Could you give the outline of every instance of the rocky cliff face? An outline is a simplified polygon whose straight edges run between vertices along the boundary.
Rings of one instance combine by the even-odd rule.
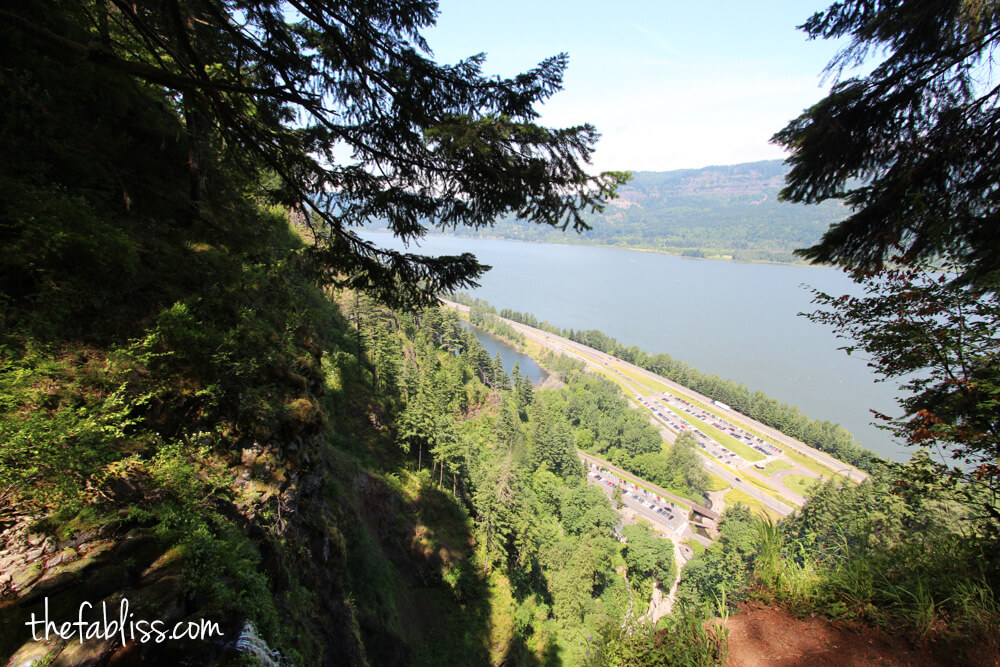
[[[155,526],[133,521],[87,523],[87,511],[62,525],[8,510],[0,540],[0,582],[3,598],[0,608],[0,655],[9,656],[8,665],[114,665],[137,664],[188,665],[225,664],[240,654],[252,654],[261,665],[277,657],[259,636],[238,603],[214,610],[202,596],[191,594],[189,554],[185,547],[166,543]],[[293,633],[305,637],[325,664],[364,664],[364,653],[353,614],[344,598],[344,541],[336,528],[335,507],[325,505],[324,490],[329,472],[321,454],[326,445],[318,435],[282,443],[276,440],[243,448],[227,498],[213,497],[211,507],[249,538],[270,592],[277,601],[300,581],[313,590],[307,615],[286,603],[274,611],[281,622],[298,624]],[[94,513],[106,517],[111,506],[140,502],[148,482],[139,473],[119,479]],[[156,640],[159,630],[172,633],[175,626],[188,634],[197,629],[197,638]],[[202,620],[212,622],[211,636],[203,636]],[[64,623],[85,622],[58,636]],[[123,618],[130,624],[125,633],[113,624]]]

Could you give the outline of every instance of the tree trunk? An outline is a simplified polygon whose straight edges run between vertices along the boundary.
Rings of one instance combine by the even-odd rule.
[[[202,188],[202,176],[200,168],[201,158],[200,142],[201,132],[201,120],[198,113],[190,99],[190,95],[184,94],[183,104],[188,144],[189,190],[189,209],[190,221],[192,225],[201,216]]]
[[[356,367],[359,381],[364,385],[364,378],[362,366],[362,352],[361,321],[360,298],[359,292],[355,291],[355,296],[354,311],[357,337],[356,340]]]

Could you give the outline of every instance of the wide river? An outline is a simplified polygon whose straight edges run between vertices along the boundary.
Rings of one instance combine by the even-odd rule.
[[[809,286],[834,295],[856,291],[852,282],[839,271],[831,268],[702,260],[609,248],[434,236],[409,247],[410,252],[434,255],[473,253],[492,268],[472,293],[498,307],[528,312],[563,328],[600,330],[628,345],[636,345],[651,353],[664,352],[703,371],[731,379],[801,409],[809,417],[837,422],[855,434],[862,445],[884,456],[901,461],[910,454],[887,433],[872,426],[871,408],[890,415],[899,413],[894,400],[897,389],[893,383],[877,383],[861,355],[848,356],[837,347],[846,344],[829,330],[797,315],[812,308]],[[385,247],[402,248],[401,242],[386,233],[365,232],[364,236]]]

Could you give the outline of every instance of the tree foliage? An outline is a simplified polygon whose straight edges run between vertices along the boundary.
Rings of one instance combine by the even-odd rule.
[[[559,90],[568,58],[562,53],[511,79],[482,75],[483,54],[447,66],[434,62],[421,32],[434,25],[437,9],[433,2],[290,0],[238,3],[215,0],[172,0],[149,2],[49,0],[5,6],[0,12],[5,55],[6,102],[37,114],[36,123],[53,125],[62,149],[86,156],[106,169],[96,186],[126,210],[150,198],[186,211],[186,219],[226,227],[226,211],[213,207],[212,189],[227,185],[219,174],[230,169],[268,183],[264,195],[274,203],[306,210],[301,220],[314,244],[309,255],[316,276],[330,283],[366,289],[389,302],[409,305],[433,302],[436,291],[472,285],[485,269],[471,254],[434,258],[380,248],[358,236],[353,227],[378,218],[406,242],[423,236],[430,227],[486,226],[502,215],[563,228],[586,229],[580,213],[597,209],[622,179],[622,174],[589,175],[583,170],[599,134],[589,125],[554,130],[536,124],[537,106]],[[63,77],[92,76],[115,88],[138,90],[146,105],[158,106],[180,131],[171,146],[187,159],[175,162],[188,187],[178,190],[156,188],[162,170],[119,170],[118,142],[103,143],[89,133],[86,123],[104,124],[97,105],[81,108],[82,95],[72,100],[69,109],[49,106],[51,77],[36,75],[40,69]]]
[[[630,576],[634,577],[637,583],[653,580],[668,591],[676,575],[676,566],[674,560],[673,544],[670,540],[657,537],[644,522],[623,527],[622,533],[628,542],[623,554]]]
[[[943,458],[962,463],[971,479],[996,491],[1000,481],[1000,339],[996,338],[1000,321],[1000,297],[996,291],[985,291],[950,281],[948,275],[895,268],[861,280],[866,295],[834,297],[817,291],[814,301],[827,309],[811,314],[810,319],[833,327],[841,337],[855,341],[844,348],[849,352],[859,347],[869,356],[869,365],[885,378],[902,379],[905,394],[899,401],[904,416],[897,418],[875,413],[906,444],[939,452]],[[985,507],[998,519],[995,495]]]
[[[678,594],[684,601],[714,610],[723,599],[734,603],[747,595],[746,590],[752,580],[752,570],[758,549],[755,527],[757,521],[749,508],[740,502],[724,510],[719,526],[719,537],[705,553],[688,562],[684,568]]]
[[[820,243],[799,253],[814,261],[836,263],[863,270],[877,270],[889,262],[918,263],[948,253],[959,263],[969,279],[982,279],[1000,270],[1000,238],[995,231],[1000,209],[996,191],[1000,170],[995,157],[1000,147],[1000,89],[991,61],[1000,36],[1000,8],[995,3],[958,0],[902,0],[886,1],[848,0],[815,14],[801,27],[811,39],[850,38],[850,43],[827,68],[838,74],[874,55],[879,60],[870,73],[838,81],[829,94],[776,134],[772,140],[789,150],[791,168],[782,197],[790,201],[811,203],[840,198],[850,207],[850,216],[829,228]]]
[[[519,633],[538,649],[558,647],[582,655],[585,649],[584,637],[602,634],[606,627],[618,627],[627,608],[628,590],[624,579],[615,570],[623,563],[615,529],[619,519],[601,489],[586,483],[576,449],[575,431],[566,411],[568,390],[534,393],[525,389],[525,379],[516,368],[509,386],[491,385],[499,363],[483,351],[471,330],[461,325],[454,310],[429,308],[414,314],[399,314],[399,323],[413,347],[399,361],[404,376],[411,378],[393,426],[412,466],[431,467],[430,481],[452,492],[467,508],[475,524],[476,564],[493,581],[506,580],[518,605],[515,621]],[[366,313],[364,321],[375,321],[373,313]],[[497,600],[496,614],[506,613]],[[367,308],[380,308],[369,300]],[[398,363],[388,358],[379,363]],[[616,409],[629,409],[615,402]]]
[[[893,432],[911,446],[941,447],[952,461],[972,467],[973,478],[995,488],[998,477],[997,366],[997,292],[1000,285],[1000,239],[995,230],[1000,211],[997,187],[1000,177],[995,157],[1000,139],[1000,92],[991,63],[1000,35],[1000,8],[991,2],[904,0],[896,2],[839,2],[811,17],[802,27],[811,38],[850,38],[850,45],[828,66],[840,73],[874,55],[880,58],[869,74],[839,81],[828,95],[775,135],[773,140],[791,151],[785,198],[806,203],[840,198],[850,207],[850,216],[831,227],[819,244],[800,252],[811,260],[844,264],[864,290],[865,297],[816,295],[816,302],[827,309],[813,314],[812,319],[832,326],[844,337],[872,356],[870,364],[882,377],[905,379],[901,418],[887,419]],[[986,506],[995,519],[1000,516],[991,502]]]

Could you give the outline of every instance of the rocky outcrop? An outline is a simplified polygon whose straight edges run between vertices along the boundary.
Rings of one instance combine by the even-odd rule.
[[[0,605],[0,654],[9,655],[8,666],[27,667],[37,661],[54,666],[171,662],[175,664],[206,664],[218,659],[226,649],[226,635],[222,628],[210,642],[171,641],[169,645],[123,640],[120,617],[135,625],[125,630],[125,637],[136,636],[137,621],[160,622],[165,627],[193,618],[197,611],[185,597],[181,576],[181,553],[164,547],[151,531],[136,528],[126,531],[104,528],[83,528],[71,531],[63,539],[34,529],[33,517],[22,517],[2,535],[3,548],[0,552],[0,581],[3,585],[3,601]]]
[[[139,473],[110,483],[92,526],[86,523],[87,510],[64,525],[32,516],[7,516],[0,538],[0,664],[21,667],[43,664],[52,666],[149,664],[156,665],[221,665],[242,652],[260,664],[289,664],[275,649],[269,647],[238,607],[227,608],[223,613],[206,611],[205,600],[191,593],[185,579],[185,550],[158,538],[155,524],[145,525],[127,517],[120,522],[108,521],[109,507],[142,501],[147,480]],[[230,490],[210,498],[211,509],[249,537],[259,554],[259,571],[264,574],[275,600],[281,600],[295,580],[306,583],[312,595],[310,615],[285,605],[275,610],[285,624],[302,624],[296,631],[319,645],[312,648],[322,664],[365,664],[364,652],[344,587],[344,542],[336,528],[336,510],[321,496],[325,481],[321,436],[295,437],[289,442],[254,443],[242,450]],[[177,626],[187,634],[184,638],[162,637],[152,630],[171,634]],[[120,618],[129,626],[122,633]]]

